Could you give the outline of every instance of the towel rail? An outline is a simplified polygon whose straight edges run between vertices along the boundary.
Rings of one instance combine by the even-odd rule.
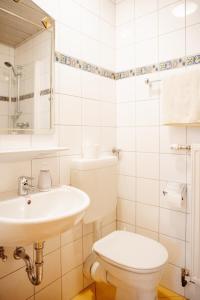
[[[148,78],[146,79],[145,80],[145,84],[146,84],[150,86],[154,83],[161,82],[162,80],[157,79],[159,80],[151,80]]]
[[[171,146],[170,144],[170,149],[173,150],[186,150],[190,151],[191,149],[191,145],[184,145],[176,144],[172,144]]]

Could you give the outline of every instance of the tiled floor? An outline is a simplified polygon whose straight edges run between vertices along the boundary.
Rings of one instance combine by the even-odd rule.
[[[83,291],[77,296],[72,300],[114,300],[115,293],[115,289],[104,284],[97,284],[96,287],[93,285]],[[158,300],[185,300],[185,298],[165,288],[161,287],[159,287],[158,290]]]

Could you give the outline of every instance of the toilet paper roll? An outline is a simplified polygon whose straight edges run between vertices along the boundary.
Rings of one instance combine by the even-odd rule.
[[[167,184],[164,190],[163,191],[164,199],[165,203],[169,205],[171,207],[178,208],[182,208],[183,206],[184,201],[186,197],[186,186],[185,184],[171,183],[167,183]]]

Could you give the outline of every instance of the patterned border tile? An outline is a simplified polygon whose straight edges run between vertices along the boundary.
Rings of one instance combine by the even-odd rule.
[[[67,56],[58,52],[55,52],[55,61],[62,64],[65,64],[69,66],[83,70],[91,73],[105,77],[112,79],[115,79],[115,72],[97,66],[93,64],[88,63],[82,60],[74,58],[74,57]]]
[[[28,93],[30,94],[21,95],[20,97],[20,101],[21,101],[33,98],[34,97],[34,93]],[[40,92],[40,96],[50,95],[49,94],[51,93],[51,89],[44,89],[46,90],[41,90]],[[0,101],[9,101],[9,97],[4,96],[0,96]],[[16,97],[12,97],[11,100],[12,102],[16,102]]]
[[[56,62],[60,63],[89,72],[105,77],[112,79],[117,80],[130,77],[137,76],[154,73],[155,72],[169,70],[183,67],[186,65],[191,65],[200,64],[200,55],[189,56],[181,58],[174,59],[156,64],[151,65],[147,66],[144,66],[120,72],[116,72],[116,73],[86,62],[69,56],[67,56],[58,52],[55,52],[55,58]]]

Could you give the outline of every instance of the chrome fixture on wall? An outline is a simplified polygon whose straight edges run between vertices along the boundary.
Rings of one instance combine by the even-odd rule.
[[[17,66],[16,69],[10,62],[6,61],[5,63],[4,61],[5,66],[12,69],[12,71],[17,81],[17,92],[16,105],[15,112],[11,117],[13,121],[13,127],[16,127],[16,121],[18,120],[22,113],[20,109],[20,80],[22,75],[21,71],[22,67],[21,66]]]
[[[35,262],[33,263],[29,255],[28,255],[23,247],[17,247],[14,252],[14,259],[18,260],[21,259],[25,262],[26,267],[26,271],[29,279],[32,284],[36,286],[40,284],[42,282],[43,274],[43,256],[44,242],[36,242],[35,244],[34,242],[35,258]]]
[[[115,146],[112,150],[113,155],[115,155],[118,159],[119,160],[120,159],[120,155],[121,149],[115,148]]]
[[[185,145],[175,144],[171,144],[170,147],[171,150],[185,150],[190,151],[191,149],[191,145]]]
[[[29,181],[33,179],[32,177],[24,176],[20,176],[18,179],[18,194],[19,196],[23,196],[28,195],[30,191],[34,189],[34,187],[33,186],[29,184]]]

